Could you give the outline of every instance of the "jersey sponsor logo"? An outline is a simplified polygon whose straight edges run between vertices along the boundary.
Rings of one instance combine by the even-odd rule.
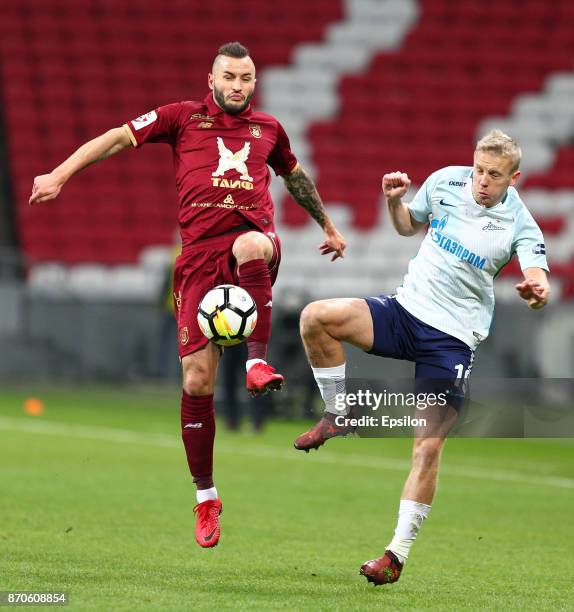
[[[214,187],[231,188],[239,188],[247,190],[253,190],[254,187],[252,182],[239,180],[229,180],[225,178],[217,178],[213,177],[212,180],[212,184]]]
[[[545,244],[543,243],[539,243],[534,246],[532,250],[533,254],[538,255],[540,254],[545,255],[546,253]]]
[[[210,202],[193,202],[189,204],[190,207],[195,208],[221,208],[226,209],[249,210],[255,210],[259,208],[259,205],[255,203],[244,205],[235,204],[232,197],[228,195],[225,200],[228,201],[227,203],[223,202],[214,203]],[[229,202],[230,198],[232,200]]]
[[[251,133],[253,137],[258,139],[262,137],[262,130],[259,124],[250,124],[249,127],[250,133]]]
[[[499,225],[500,224],[495,224],[491,221],[489,221],[486,225],[482,227],[482,231],[506,231],[506,228]],[[497,219],[497,223],[500,223],[499,219],[498,221]]]
[[[138,117],[131,122],[135,130],[139,130],[149,125],[157,120],[157,114],[155,110],[152,111]]]
[[[212,177],[220,177],[230,170],[234,170],[240,174],[240,179],[246,181],[252,182],[253,178],[249,174],[246,164],[250,150],[250,143],[246,141],[242,149],[234,153],[226,147],[222,137],[217,137],[217,145],[220,158],[216,171],[212,173]]]
[[[451,186],[461,187],[465,187],[466,186],[466,182],[456,181],[449,181],[448,185]]]
[[[456,204],[452,203],[448,203],[441,199],[439,204],[445,207],[456,207]]]
[[[446,236],[442,233],[448,222],[448,214],[440,219],[436,219],[432,220],[430,228],[431,238],[434,243],[444,250],[452,254],[459,259],[466,262],[471,265],[480,270],[484,269],[486,258],[480,256],[469,249],[459,242]]]
[[[230,193],[224,200],[224,203],[229,204],[234,204],[234,202],[233,198]]]

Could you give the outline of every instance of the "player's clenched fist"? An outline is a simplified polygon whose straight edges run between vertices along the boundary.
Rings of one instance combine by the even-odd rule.
[[[407,174],[398,171],[384,175],[382,181],[382,187],[384,195],[387,199],[402,198],[407,192],[411,182]]]
[[[33,184],[32,193],[29,199],[29,204],[31,205],[56,198],[60,192],[63,185],[62,181],[55,177],[53,173],[48,174],[35,177]]]

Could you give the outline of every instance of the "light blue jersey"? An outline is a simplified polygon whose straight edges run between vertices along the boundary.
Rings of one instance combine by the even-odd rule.
[[[472,196],[472,167],[452,166],[436,171],[425,181],[408,207],[415,220],[431,224],[417,255],[411,261],[402,286],[397,289],[397,301],[410,313],[428,325],[462,340],[473,350],[488,336],[494,309],[494,278],[516,253],[522,270],[534,267],[548,270],[542,232],[520,198],[516,189],[511,186],[501,203],[489,208],[479,205]]]

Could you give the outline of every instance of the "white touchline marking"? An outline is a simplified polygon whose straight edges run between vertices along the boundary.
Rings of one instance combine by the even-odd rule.
[[[160,433],[146,432],[86,425],[74,425],[58,422],[42,421],[0,416],[0,430],[59,436],[72,436],[101,441],[147,445],[165,448],[180,448],[182,444],[178,436]],[[574,479],[570,478],[538,475],[534,476],[522,473],[498,470],[443,466],[440,473],[447,476],[529,484],[536,486],[547,486],[566,489],[574,489]],[[368,458],[362,455],[337,455],[323,450],[309,457],[309,462],[315,463],[399,471],[406,473],[410,468],[410,461],[398,459],[382,458],[373,456]],[[218,447],[215,453],[260,457],[279,460],[301,461],[306,459],[300,451],[281,451],[274,447],[260,445],[256,447],[245,448],[229,445],[225,447]]]
[[[73,425],[65,423],[34,420],[30,421],[23,419],[8,417],[0,417],[0,429],[60,436],[74,436],[83,438],[113,442],[144,444],[162,447],[175,448],[179,446],[179,439],[174,436],[168,434],[140,432],[128,430],[86,425]]]

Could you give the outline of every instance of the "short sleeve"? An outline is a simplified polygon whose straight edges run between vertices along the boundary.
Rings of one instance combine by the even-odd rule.
[[[429,219],[428,218],[432,211],[432,193],[435,188],[438,181],[437,171],[427,178],[416,194],[412,201],[407,204],[409,210],[413,218],[417,221],[423,223],[427,223]]]
[[[126,129],[134,146],[137,147],[145,143],[155,143],[159,142],[170,143],[174,142],[179,131],[180,125],[180,118],[182,115],[182,103],[175,103],[159,107],[124,124],[124,129]]]
[[[267,159],[267,162],[278,176],[285,176],[290,174],[297,164],[297,160],[290,147],[289,139],[281,124],[277,123],[277,135],[275,144]]]
[[[546,249],[543,235],[538,225],[528,210],[523,206],[516,221],[515,230],[512,247],[513,251],[517,254],[522,271],[528,268],[539,268],[549,271],[546,255]]]

